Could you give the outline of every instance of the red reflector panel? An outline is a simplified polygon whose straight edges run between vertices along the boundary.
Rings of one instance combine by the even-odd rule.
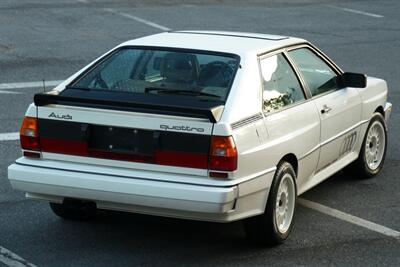
[[[40,140],[42,151],[47,152],[66,154],[81,156],[87,156],[88,154],[88,147],[86,142],[71,140],[62,140],[45,138],[41,138]]]
[[[138,155],[126,153],[121,153],[109,151],[99,150],[89,150],[89,155],[87,156],[93,157],[107,159],[115,160],[128,161],[134,162],[151,163],[153,162],[153,157],[151,156],[142,155]]]
[[[126,161],[147,163],[182,167],[207,169],[208,165],[208,154],[193,153],[174,151],[166,151],[156,150],[155,155],[144,155],[129,153],[124,153],[111,151],[90,149],[86,142],[71,140],[60,140],[58,139],[40,138],[41,147],[43,152],[58,153],[71,155],[92,157],[106,159]]]
[[[237,169],[237,152],[235,144],[233,140],[232,136],[213,136],[211,140],[210,157],[209,168],[212,170],[229,171],[233,171]]]
[[[198,168],[207,169],[208,161],[208,155],[204,154],[173,151],[162,151],[158,150],[155,154],[155,164],[167,165],[194,168]]]

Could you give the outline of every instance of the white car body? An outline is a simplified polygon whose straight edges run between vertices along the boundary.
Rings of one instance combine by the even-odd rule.
[[[130,127],[160,131],[182,132],[185,127],[204,129],[199,135],[232,136],[238,150],[237,170],[228,173],[228,178],[211,178],[207,169],[180,167],[42,152],[39,159],[22,157],[8,168],[8,176],[13,188],[26,192],[28,198],[44,200],[61,204],[65,198],[83,199],[95,202],[98,208],[181,218],[222,222],[234,221],[264,213],[270,188],[278,164],[283,158],[293,165],[297,175],[296,183],[298,196],[310,189],[357,159],[371,116],[378,110],[388,119],[392,106],[387,101],[387,83],[381,79],[368,77],[366,88],[345,88],[307,99],[274,112],[263,112],[263,95],[259,61],[263,58],[298,47],[307,47],[316,53],[338,72],[342,72],[333,62],[308,42],[302,39],[260,34],[221,32],[168,32],[141,38],[123,43],[117,47],[132,46],[166,47],[225,52],[240,55],[240,65],[221,115],[215,124],[204,118],[186,117],[54,104],[42,106],[30,104],[25,116],[65,122],[67,113],[69,121],[116,127]],[[55,88],[52,94],[60,92],[96,60]],[[327,105],[331,112],[320,114]],[[168,126],[160,129],[160,125]]]

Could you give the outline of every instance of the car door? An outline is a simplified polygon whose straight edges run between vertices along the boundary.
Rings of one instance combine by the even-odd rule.
[[[267,129],[268,135],[266,142],[263,159],[267,162],[273,162],[277,164],[283,156],[291,154],[297,158],[298,162],[297,179],[298,189],[301,190],[303,184],[309,177],[313,175],[317,166],[319,154],[320,121],[319,116],[314,104],[308,100],[301,82],[294,69],[288,60],[287,55],[282,51],[278,51],[267,55],[260,58],[260,67],[263,89],[263,111],[265,115],[264,122]]]
[[[321,122],[320,155],[318,163],[317,171],[321,170],[353,151],[358,133],[358,124],[361,119],[361,100],[357,88],[340,88],[337,77],[341,72],[333,65],[320,53],[311,47],[304,46],[291,49],[288,53],[295,64],[311,94],[312,100],[319,112]]]

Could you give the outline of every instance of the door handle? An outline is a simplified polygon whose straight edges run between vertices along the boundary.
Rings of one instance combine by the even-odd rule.
[[[328,106],[326,104],[324,105],[323,106],[321,110],[321,113],[324,114],[329,112],[333,109],[332,108]]]

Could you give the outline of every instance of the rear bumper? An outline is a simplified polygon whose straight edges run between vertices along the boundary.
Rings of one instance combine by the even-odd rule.
[[[8,177],[14,189],[27,192],[27,197],[61,203],[64,198],[82,199],[96,202],[98,208],[103,209],[119,210],[164,216],[202,220],[225,222],[231,221],[258,214],[263,212],[269,188],[268,181],[272,179],[272,174],[266,174],[241,184],[226,186],[215,186],[190,184],[135,178],[130,178],[83,172],[66,170],[16,163],[8,167]],[[243,194],[238,194],[241,187]]]

